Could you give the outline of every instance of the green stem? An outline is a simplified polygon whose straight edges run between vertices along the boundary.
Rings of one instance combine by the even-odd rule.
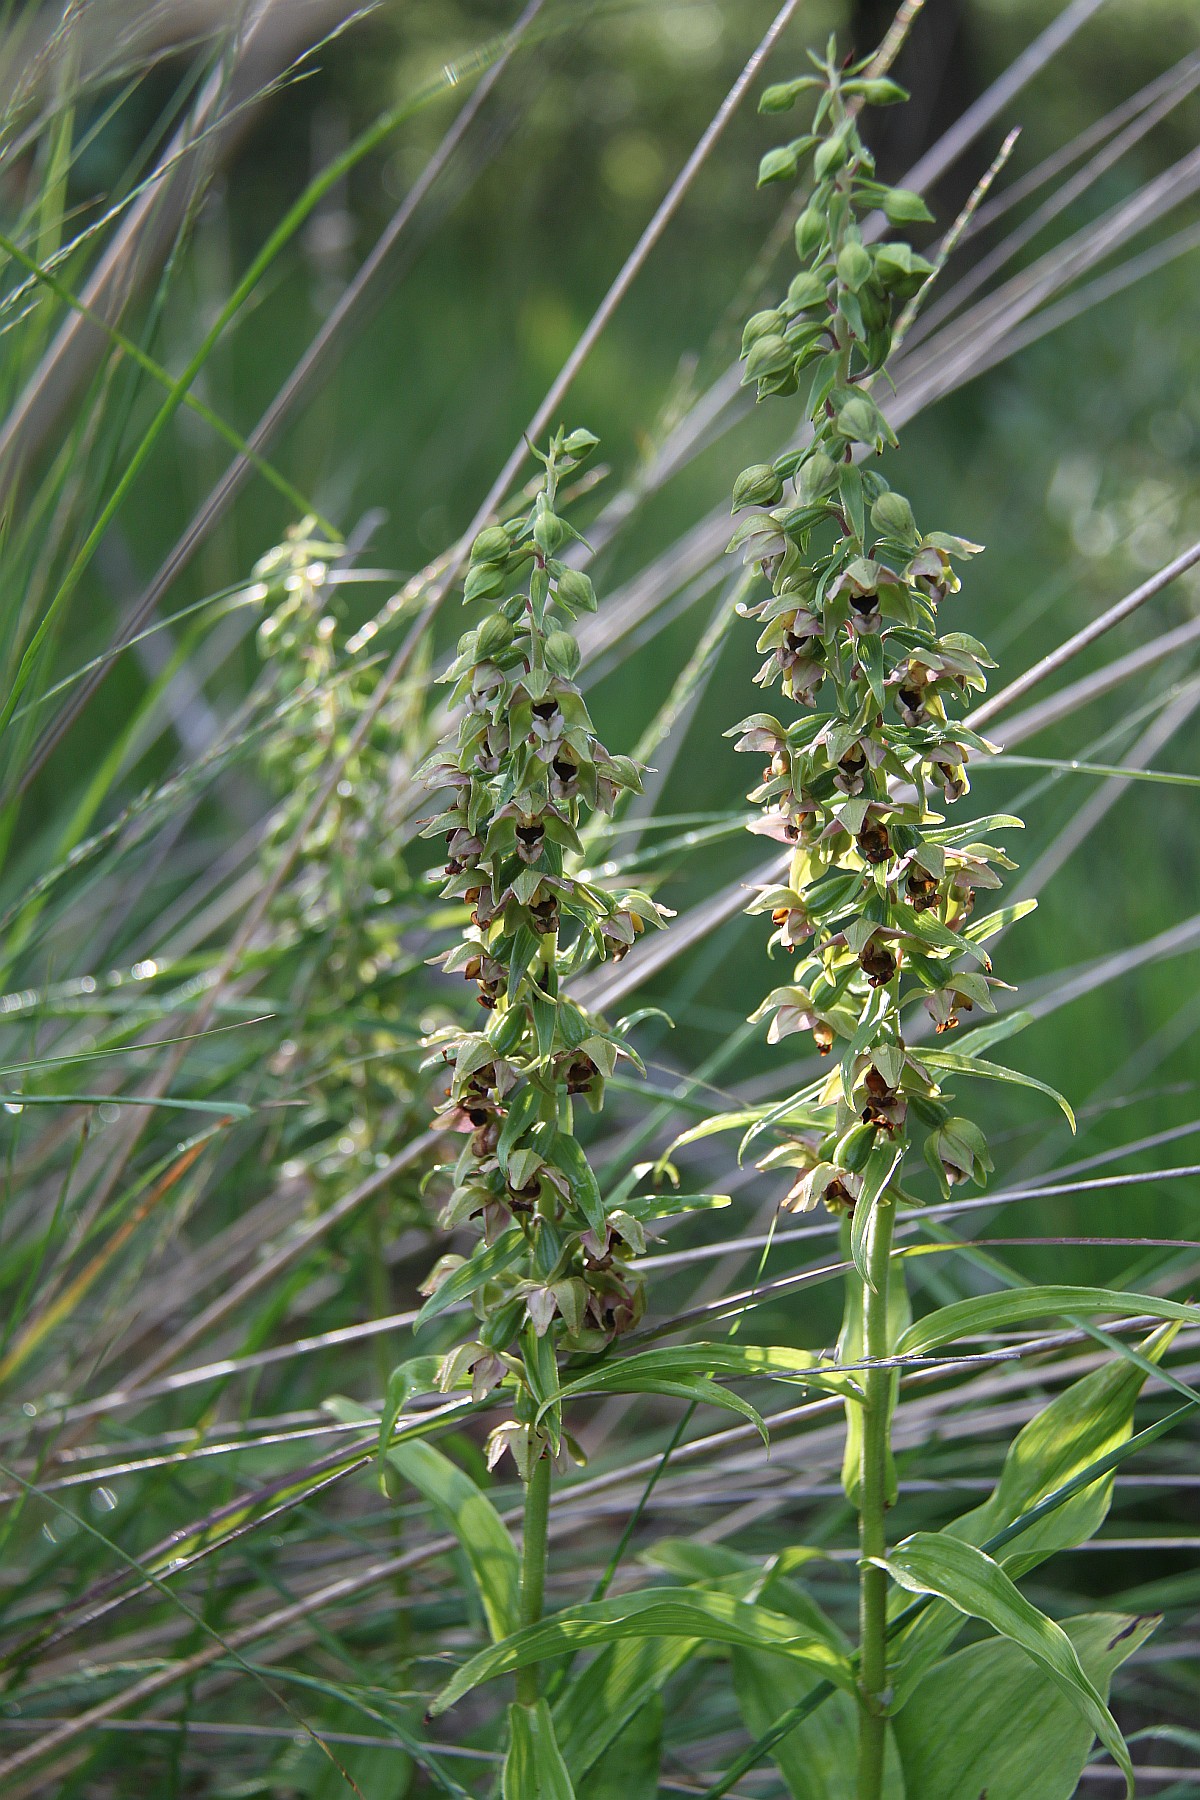
[[[871,1367],[866,1374],[860,1492],[860,1691],[857,1800],[880,1800],[887,1724],[882,1710],[887,1682],[887,1574],[870,1559],[885,1557],[890,1425],[894,1372],[888,1367]],[[878,1204],[872,1229],[869,1262],[871,1281],[864,1291],[866,1357],[872,1364],[890,1355],[888,1324],[889,1271],[895,1207],[884,1198]]]
[[[544,1450],[532,1467],[526,1489],[525,1502],[520,1605],[520,1623],[522,1627],[535,1624],[541,1619],[546,1568],[551,1466],[548,1452]],[[537,1705],[540,1689],[540,1665],[535,1663],[517,1671],[517,1699],[526,1706]]]

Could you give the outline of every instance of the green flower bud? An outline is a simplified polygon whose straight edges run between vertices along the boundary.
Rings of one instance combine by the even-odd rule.
[[[878,449],[891,435],[882,414],[870,399],[860,394],[849,399],[839,409],[837,417],[837,431],[850,440],[872,445]]]
[[[785,322],[781,313],[776,308],[755,313],[747,322],[744,328],[742,340],[741,353],[743,358],[758,339],[768,334],[778,334],[782,329]]]
[[[507,1056],[519,1047],[525,1028],[525,1018],[520,1008],[514,1008],[494,1015],[487,1035],[497,1054]]]
[[[836,1147],[833,1160],[840,1167],[857,1172],[862,1169],[873,1147],[877,1129],[874,1124],[857,1122],[843,1134]]]
[[[566,679],[572,678],[580,666],[581,654],[578,644],[569,632],[557,630],[548,635],[543,646],[546,664],[555,673]]]
[[[866,349],[870,369],[877,370],[882,368],[891,352],[893,341],[891,329],[885,326],[877,330],[868,330]]]
[[[506,573],[503,565],[480,562],[470,564],[464,586],[464,600],[468,602],[479,599],[494,599],[502,593],[506,582]]]
[[[809,261],[825,238],[826,232],[826,219],[823,211],[811,205],[799,216],[794,229],[795,246],[797,254],[802,261]]]
[[[858,291],[857,297],[864,324],[868,332],[876,332],[888,325],[890,314],[890,310],[886,301],[873,282],[865,283]]]
[[[892,225],[900,227],[913,224],[932,222],[933,215],[920,195],[911,190],[891,187],[881,199],[882,208],[888,220]]]
[[[596,596],[592,581],[584,572],[573,568],[566,568],[558,578],[556,588],[556,598],[564,608],[574,614],[585,611],[592,612],[596,610]]]
[[[907,101],[910,97],[908,91],[890,78],[865,78],[847,81],[843,85],[843,92],[859,94],[868,105],[888,105]]]
[[[745,379],[750,380],[779,373],[791,368],[794,353],[781,335],[769,333],[754,342],[746,359]]]
[[[851,242],[844,246],[837,260],[837,272],[839,279],[847,288],[856,293],[871,277],[873,266],[870,254],[861,243]]]
[[[802,499],[807,502],[814,501],[830,491],[837,483],[837,465],[828,455],[817,449],[809,454],[801,465],[798,474],[799,493]]]
[[[902,301],[913,297],[933,272],[933,265],[915,252],[906,244],[886,244],[879,247],[874,254],[876,276],[881,285]]]
[[[906,498],[899,493],[888,491],[878,497],[871,509],[871,521],[876,530],[886,536],[899,539],[906,543],[915,543],[918,536],[911,507]]]
[[[788,304],[796,311],[802,311],[823,305],[826,298],[827,281],[822,275],[814,271],[801,271],[792,281],[788,290]]]
[[[760,187],[777,181],[794,180],[798,170],[798,159],[794,151],[785,146],[768,151],[760,160],[757,184]]]
[[[487,1349],[502,1350],[506,1348],[519,1330],[525,1315],[524,1300],[516,1300],[508,1303],[491,1312],[490,1316],[484,1318],[478,1334],[479,1340]]]
[[[551,511],[540,511],[535,522],[533,534],[535,544],[545,557],[553,556],[566,537],[566,529],[562,521]]]
[[[845,164],[847,153],[846,142],[840,135],[828,139],[818,147],[814,157],[814,172],[818,181],[822,181],[834,174]]]
[[[740,472],[734,484],[731,510],[736,511],[745,506],[773,506],[781,499],[784,485],[770,464],[755,464]]]
[[[471,553],[471,561],[476,563],[491,564],[499,564],[505,562],[511,547],[509,535],[503,526],[495,525],[486,528],[479,533],[472,544]]]
[[[805,90],[821,85],[816,77],[802,77],[785,83],[774,84],[766,88],[760,98],[758,108],[759,114],[776,114],[791,109],[800,93]]]
[[[564,439],[563,448],[565,453],[577,462],[584,460],[597,447],[599,440],[594,434],[584,428],[576,428]]]
[[[504,651],[512,641],[514,635],[512,626],[502,613],[496,612],[484,619],[478,628],[475,641],[476,654],[479,659],[492,658]]]

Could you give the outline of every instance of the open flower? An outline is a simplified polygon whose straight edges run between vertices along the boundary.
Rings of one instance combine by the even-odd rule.
[[[927,1138],[925,1144],[925,1157],[937,1175],[944,1192],[964,1181],[972,1181],[982,1185],[993,1166],[984,1135],[971,1120],[951,1116]]]
[[[858,955],[859,965],[868,979],[869,985],[874,988],[890,984],[899,969],[900,955],[898,946],[879,933],[874,933],[863,946]]]
[[[796,1212],[808,1212],[822,1202],[833,1213],[852,1213],[862,1186],[862,1176],[827,1162],[820,1162],[798,1177],[781,1203],[785,1210]]]
[[[996,1008],[990,993],[990,987],[1009,985],[997,981],[995,977],[970,971],[952,974],[941,987],[925,995],[924,1005],[939,1035],[957,1027],[962,1013],[970,1013],[977,1007],[986,1012],[995,1012]]]

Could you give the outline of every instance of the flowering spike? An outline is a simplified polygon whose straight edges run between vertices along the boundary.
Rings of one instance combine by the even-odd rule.
[[[978,889],[997,885],[1001,852],[946,824],[933,805],[965,795],[970,754],[989,748],[961,718],[971,694],[984,688],[990,659],[975,638],[943,628],[941,609],[959,590],[956,566],[980,547],[938,532],[921,533],[910,504],[877,470],[876,459],[897,437],[870,389],[891,354],[895,319],[933,271],[907,243],[869,241],[864,216],[881,210],[893,224],[928,216],[918,196],[879,184],[854,118],[863,99],[897,99],[890,83],[842,82],[832,49],[825,62],[811,146],[815,186],[795,231],[802,268],[778,304],[751,317],[743,339],[744,378],[762,398],[800,394],[811,432],[804,449],[743,471],[734,487],[735,547],[770,586],[765,598],[743,609],[760,626],[758,684],[779,689],[800,711],[787,723],[761,712],[742,722],[737,748],[765,756],[762,782],[750,796],[763,810],[752,828],[792,847],[786,879],[754,902],[773,922],[771,945],[798,957],[791,979],[764,1003],[772,1038],[807,1029],[822,1055],[839,1054],[812,1122],[820,1129],[796,1140],[791,1204],[853,1210],[862,1165],[874,1145],[903,1146],[915,1119],[936,1136],[949,1116],[934,1074],[908,1046],[909,1015],[923,1003],[938,1032],[952,1030],[965,1013],[992,1009],[990,968],[972,912]],[[954,1165],[959,1178],[986,1169],[986,1148]],[[773,112],[787,90],[774,89],[766,107]]]
[[[607,1210],[572,1124],[577,1099],[597,1111],[617,1062],[634,1055],[622,1035],[567,994],[565,982],[591,964],[622,958],[646,925],[659,926],[668,915],[646,893],[613,890],[579,871],[588,816],[611,813],[618,796],[640,786],[640,770],[630,759],[611,755],[597,737],[575,678],[581,657],[569,621],[596,604],[591,580],[560,558],[576,534],[560,512],[559,484],[596,445],[590,432],[557,434],[540,460],[546,472],[528,512],[482,532],[473,547],[464,596],[483,605],[483,615],[461,640],[448,676],[460,723],[426,768],[427,785],[449,793],[446,809],[426,825],[426,835],[446,838],[445,896],[464,903],[471,917],[459,943],[439,960],[474,983],[484,1016],[478,1030],[449,1029],[428,1041],[451,1071],[439,1124],[466,1136],[442,1219],[447,1228],[478,1223],[490,1263],[454,1263],[442,1276],[472,1296],[479,1322],[476,1343],[455,1368],[486,1364],[491,1379],[500,1357],[516,1381],[516,1417],[493,1433],[493,1450],[513,1449],[528,1467],[561,1440],[556,1408],[538,1425],[559,1354],[600,1349],[641,1317],[643,1288],[625,1257],[643,1247],[636,1219]],[[437,1270],[426,1312],[440,1309]],[[487,1277],[471,1285],[472,1265]]]

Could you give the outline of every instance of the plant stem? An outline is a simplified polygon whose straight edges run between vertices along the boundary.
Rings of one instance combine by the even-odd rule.
[[[541,1618],[546,1567],[551,1468],[549,1453],[544,1450],[532,1467],[526,1490],[525,1501],[520,1608],[520,1623],[522,1627],[537,1623]],[[539,1664],[533,1663],[517,1671],[517,1698],[523,1705],[536,1706],[540,1690]]]
[[[882,1709],[887,1681],[887,1574],[868,1559],[885,1556],[890,1423],[894,1374],[889,1367],[871,1367],[866,1376],[860,1494],[860,1691],[857,1800],[880,1800],[887,1724]],[[880,1199],[873,1222],[869,1260],[871,1283],[864,1290],[866,1359],[874,1363],[890,1354],[888,1327],[889,1271],[895,1208],[890,1200]]]

